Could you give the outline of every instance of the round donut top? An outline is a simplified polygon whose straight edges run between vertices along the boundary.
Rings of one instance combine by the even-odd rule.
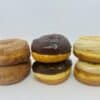
[[[66,38],[62,35],[56,34],[52,34],[50,35],[46,35],[34,40],[33,40],[31,48],[33,52],[36,52],[46,54],[56,54],[70,52],[71,51],[71,47],[70,43],[67,38]]]
[[[26,47],[26,50],[30,50],[29,49],[28,43],[24,40],[18,39],[8,39],[4,40],[0,40],[0,55],[9,55],[13,52],[15,51],[19,51],[21,49],[25,49]]]
[[[75,51],[76,49],[79,50],[92,52],[99,54],[100,54],[100,36],[83,36],[81,37],[75,42],[74,47]]]
[[[72,64],[72,61],[70,60],[66,60],[68,61],[65,61],[57,63],[50,63],[44,64],[46,63],[35,62],[32,67],[32,70],[37,73],[48,74],[54,74],[63,72],[70,68]]]

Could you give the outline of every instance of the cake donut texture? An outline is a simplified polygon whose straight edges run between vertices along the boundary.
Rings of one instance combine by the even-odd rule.
[[[58,84],[66,80],[70,74],[71,68],[72,63],[71,60],[66,60],[68,61],[65,61],[57,63],[45,63],[35,62],[32,67],[34,74],[34,75],[36,78],[37,79],[42,82],[48,84]]]
[[[30,52],[28,44],[25,40],[17,39],[8,39],[6,40],[0,40],[0,65],[9,65],[16,64],[24,62],[28,62],[27,61],[30,55]]]
[[[74,72],[74,76],[77,77],[75,78],[81,82],[85,83],[89,85],[100,85],[100,64],[96,64],[82,61],[78,61],[75,66]]]
[[[22,64],[13,65],[5,66],[0,66],[0,85],[8,85],[16,83],[22,80],[29,74],[31,66],[31,63],[30,62],[26,62]]]
[[[70,55],[71,50],[71,46],[67,38],[66,38],[62,35],[56,34],[52,34],[50,35],[46,35],[34,40],[33,40],[31,48],[32,52],[32,55],[35,60],[39,62],[48,63],[54,63],[63,61],[67,59],[68,59],[68,58]]]
[[[28,44],[25,40],[17,39],[7,39],[5,40],[0,40],[0,85],[7,85],[16,83],[22,80],[29,74],[31,67],[30,54],[30,50]]]
[[[81,60],[93,63],[100,63],[100,36],[83,36],[81,37],[75,42],[74,47],[74,54]]]

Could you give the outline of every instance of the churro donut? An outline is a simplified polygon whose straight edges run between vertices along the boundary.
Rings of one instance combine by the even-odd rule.
[[[68,58],[70,55],[71,50],[71,46],[68,40],[62,35],[56,34],[52,34],[50,35],[46,35],[34,40],[33,40],[31,48],[32,50],[32,55],[35,60],[39,62],[48,63],[54,63],[63,61],[67,59],[68,59]]]
[[[28,58],[29,60],[30,52],[29,47],[27,42],[25,40],[17,39],[8,39],[6,40],[0,40],[0,65],[5,65],[3,66],[7,65],[11,65],[20,63],[25,62],[27,62]]]
[[[81,37],[75,42],[74,47],[74,54],[81,60],[90,62],[95,63],[100,63],[100,36],[83,36]]]
[[[51,84],[52,85],[61,83],[67,79],[68,79],[69,76],[71,71],[71,67],[72,63],[71,60],[66,60],[68,61],[64,61],[59,63],[52,63],[46,64],[48,63],[42,63],[36,62],[34,63],[32,68],[34,73],[34,75],[36,78],[37,79],[42,82],[47,84]]]
[[[78,61],[76,64],[74,71],[74,76],[75,76],[78,81],[79,79],[79,81],[89,85],[99,85],[100,87],[100,64],[95,64],[82,61]]]
[[[4,66],[0,66],[0,85],[8,85],[16,83],[22,80],[29,74],[31,67],[31,63],[29,62],[25,62],[25,63],[14,65]]]

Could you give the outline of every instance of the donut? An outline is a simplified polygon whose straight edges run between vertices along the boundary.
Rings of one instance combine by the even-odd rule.
[[[8,65],[12,65],[24,62],[27,62],[28,58],[29,60],[30,52],[29,47],[27,42],[25,40],[17,39],[8,39],[4,40],[0,40],[0,65],[5,65],[3,66]]]
[[[81,60],[93,63],[100,63],[100,36],[83,36],[81,37],[75,42],[74,47],[74,54]]]
[[[13,65],[5,66],[0,66],[0,85],[9,85],[19,82],[25,78],[29,73],[31,68],[31,63],[29,62],[25,62],[25,63]]]
[[[71,50],[71,46],[67,38],[66,39],[63,35],[55,34],[48,34],[50,35],[45,35],[37,39],[33,40],[31,48],[32,52],[32,55],[35,60],[39,62],[46,63],[55,63],[63,61],[67,59],[68,59],[68,58],[70,55]]]
[[[65,61],[57,63],[45,63],[35,62],[32,67],[32,69],[34,73],[33,76],[34,74],[35,78],[42,82],[47,84],[52,85],[58,84],[63,82],[67,79],[68,79],[69,76],[71,71],[71,67],[72,63],[71,60],[66,60],[68,61]]]
[[[74,75],[76,79],[83,83],[90,85],[100,86],[100,64],[86,62],[82,61],[78,61],[75,66],[74,71]]]

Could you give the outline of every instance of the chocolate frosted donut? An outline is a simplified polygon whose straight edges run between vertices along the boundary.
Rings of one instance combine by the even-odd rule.
[[[34,73],[34,75],[36,78],[37,79],[42,82],[48,84],[53,85],[54,84],[58,84],[66,80],[67,79],[68,79],[69,74],[70,76],[72,62],[70,61],[72,60],[66,60],[68,61],[64,61],[59,63],[48,63],[48,64],[36,62],[34,63],[32,68]]]
[[[51,35],[49,35],[43,36],[38,39],[33,40],[31,50],[32,48],[32,51],[43,54],[62,54],[68,52],[68,54],[71,50],[71,46],[68,40],[67,41],[67,37],[66,39],[63,35],[53,34]]]
[[[57,34],[53,34],[49,35],[46,35],[34,40],[33,40],[31,48],[32,52],[32,55],[35,60],[39,62],[47,63],[51,63],[60,62],[65,60],[69,57],[71,50],[71,46],[67,38],[66,39],[63,35]]]
[[[39,73],[48,74],[52,74],[50,75],[60,73],[65,71],[65,70],[69,69],[72,64],[71,60],[66,60],[68,61],[64,61],[59,63],[46,63],[48,64],[36,62],[34,63],[32,68],[35,73]]]
[[[27,62],[28,58],[29,60],[30,52],[29,47],[27,42],[25,40],[17,39],[9,39],[5,40],[0,40],[0,65],[5,65],[3,66],[7,65],[11,65],[20,63]]]

